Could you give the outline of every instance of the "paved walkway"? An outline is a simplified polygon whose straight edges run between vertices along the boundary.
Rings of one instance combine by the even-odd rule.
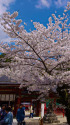
[[[40,119],[39,121],[40,117],[36,117],[32,118],[26,117],[25,119],[26,125],[40,125]],[[61,123],[57,123],[53,124],[55,123],[48,124],[46,125],[69,125],[66,123],[66,117],[64,117],[61,115],[57,117],[60,122]],[[15,118],[13,121],[13,125],[17,125],[17,122]],[[45,125],[47,124],[43,124],[44,125]]]
[[[26,117],[28,118],[25,118],[25,122],[26,124],[24,125],[39,125],[39,117],[30,118]],[[13,125],[17,125],[17,122],[15,118],[13,121]]]

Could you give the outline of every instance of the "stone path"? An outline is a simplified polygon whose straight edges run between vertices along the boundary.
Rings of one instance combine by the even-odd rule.
[[[39,121],[40,117],[36,117],[32,118],[26,117],[25,119],[26,125],[40,125],[40,119]],[[60,116],[57,117],[60,122],[61,123],[55,123],[47,124],[48,125],[68,125],[66,121],[66,117]],[[17,125],[17,122],[15,118],[13,121],[13,125]],[[45,123],[42,125],[46,125]]]

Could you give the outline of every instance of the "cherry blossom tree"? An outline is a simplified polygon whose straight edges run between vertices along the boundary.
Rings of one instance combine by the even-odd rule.
[[[1,24],[3,28],[4,31],[13,39],[10,41],[15,43],[13,46],[12,44],[8,45],[8,43],[0,43],[0,50],[1,52],[6,54],[4,58],[2,58],[1,64],[6,67],[1,69],[1,74],[6,74],[7,76],[17,80],[22,85],[19,87],[27,86],[29,91],[38,91],[42,94],[40,95],[43,96],[42,93],[44,93],[44,95],[47,95],[49,90],[56,91],[57,85],[61,86],[64,84],[68,84],[69,86],[70,80],[70,15],[68,15],[68,13],[70,10],[70,2],[68,2],[66,9],[67,10],[64,10],[63,16],[58,15],[58,17],[57,18],[55,14],[52,14],[52,17],[49,18],[49,22],[46,27],[45,25],[38,23],[40,22],[33,22],[33,24],[35,28],[35,30],[28,32],[25,29],[24,25],[21,25],[22,20],[20,19],[16,20],[17,15],[18,17],[18,12],[14,12],[13,14],[8,13],[4,13],[0,20],[1,20]],[[5,62],[6,58],[10,58],[11,57],[12,58],[11,62]]]
[[[1,66],[0,71],[0,75],[2,75],[4,74],[12,79],[17,81],[22,84],[19,86],[22,87],[24,86],[27,87],[29,91],[35,91],[40,93],[40,98],[45,97],[47,96],[49,91],[54,91],[58,90],[57,87],[62,88],[64,84],[66,85],[67,83],[67,91],[65,87],[63,91],[69,93],[70,93],[70,14],[69,16],[70,8],[70,2],[68,2],[66,9],[67,10],[64,10],[63,16],[58,15],[58,17],[57,18],[55,14],[52,14],[52,17],[49,18],[49,22],[46,27],[45,25],[38,23],[40,22],[33,22],[33,24],[35,28],[35,30],[28,32],[25,29],[24,25],[21,25],[22,20],[20,19],[16,20],[17,15],[18,17],[18,12],[15,12],[12,14],[5,12],[0,19],[1,25],[4,31],[10,36],[12,40],[9,42],[14,42],[14,45],[10,43],[11,44],[1,42],[0,45],[0,52],[5,53],[5,55],[4,57],[0,57],[0,64]],[[68,122],[70,125],[70,121],[68,115],[70,111],[70,110],[67,106],[66,114],[67,113]],[[65,95],[66,99],[68,99],[67,95],[66,97]],[[60,92],[58,92],[59,94],[60,96]],[[68,103],[69,105],[70,103],[70,102]]]

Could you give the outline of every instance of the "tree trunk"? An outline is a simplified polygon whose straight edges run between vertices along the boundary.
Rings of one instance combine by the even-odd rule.
[[[70,108],[66,108],[65,110],[65,114],[67,119],[67,123],[70,125]]]

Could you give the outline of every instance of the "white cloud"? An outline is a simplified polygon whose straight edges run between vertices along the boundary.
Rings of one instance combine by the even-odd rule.
[[[56,0],[58,1],[55,0],[54,3],[56,6],[56,7],[60,7],[58,8],[66,6],[68,1],[70,1],[70,0]]]
[[[38,0],[37,3],[38,4],[34,7],[39,8],[45,8],[43,7],[49,8],[54,5],[56,6],[54,7],[60,8],[61,7],[65,7],[66,6],[68,1],[70,1],[70,0]]]
[[[7,11],[9,8],[11,3],[15,2],[15,0],[0,0],[0,15]]]
[[[0,29],[0,41],[3,39],[8,37],[6,33],[2,31],[4,30]]]
[[[14,0],[0,0],[0,15],[1,15],[8,10],[9,10],[11,2],[12,3],[16,1]],[[5,41],[9,42],[9,38],[7,34],[4,32],[3,31],[1,28],[1,25],[0,28],[0,41],[6,42]]]
[[[6,42],[10,42],[11,40],[11,39],[1,28],[0,30],[0,43],[1,41]]]
[[[36,8],[41,8],[45,7],[49,8],[51,3],[51,0],[38,0],[38,5],[37,3]]]

